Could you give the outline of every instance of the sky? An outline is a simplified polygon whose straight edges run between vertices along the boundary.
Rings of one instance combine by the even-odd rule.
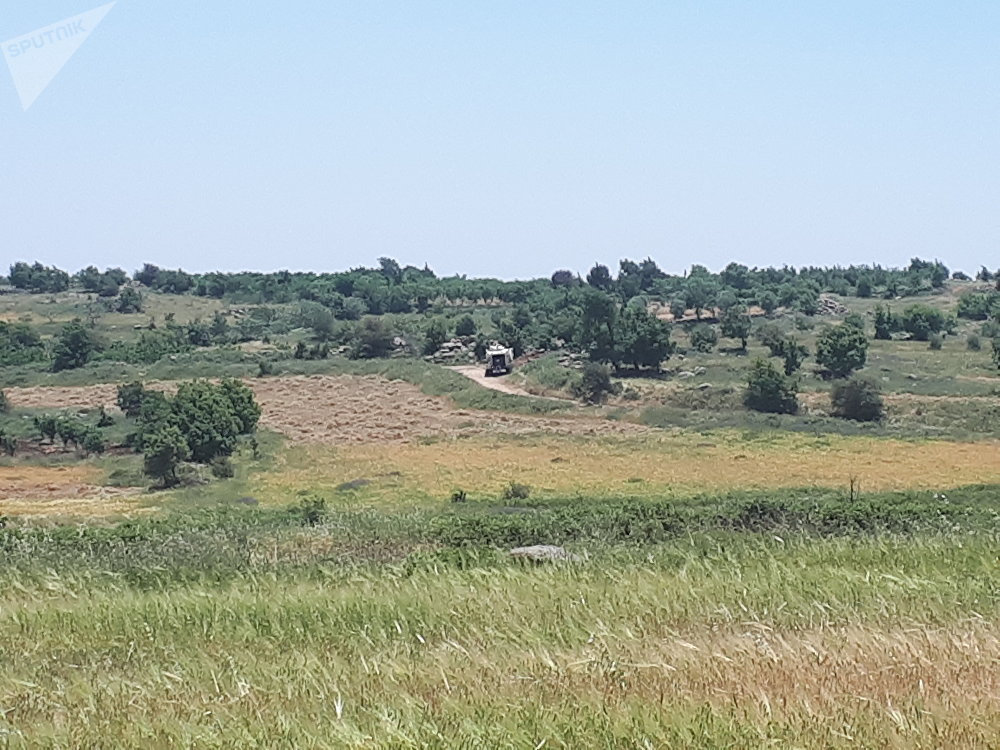
[[[188,270],[344,270],[387,256],[448,275],[526,278],[649,256],[675,274],[697,262],[717,271],[733,260],[752,266],[872,263],[898,267],[917,255],[969,271],[1000,263],[1000,4],[993,1],[563,0],[382,0],[271,2],[256,0],[119,0],[26,112],[14,76],[0,69],[0,269],[19,259],[75,270],[90,264],[136,269],[145,261]],[[100,0],[5,1],[0,17],[0,39],[10,40],[105,4]]]

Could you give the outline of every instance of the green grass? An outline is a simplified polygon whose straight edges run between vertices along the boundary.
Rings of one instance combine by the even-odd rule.
[[[950,498],[878,496],[867,507],[894,510],[903,527],[854,533],[781,521],[757,529],[722,527],[763,497],[718,498],[713,531],[712,498],[694,498],[685,505],[704,524],[645,541],[608,539],[606,531],[622,528],[621,503],[600,504],[590,512],[598,533],[571,546],[588,559],[575,564],[521,565],[493,546],[453,546],[434,537],[440,519],[482,514],[513,518],[494,509],[445,507],[434,513],[333,513],[313,528],[295,508],[269,511],[232,505],[198,513],[148,518],[107,527],[10,526],[0,534],[6,564],[0,572],[0,707],[4,745],[15,747],[469,747],[500,748],[553,747],[987,746],[998,728],[995,696],[981,689],[1000,653],[992,630],[1000,618],[996,571],[995,487],[958,491]],[[833,508],[838,499],[790,493],[771,508]],[[566,513],[569,501],[529,509],[534,514]],[[967,516],[965,522],[933,514],[948,509]]]

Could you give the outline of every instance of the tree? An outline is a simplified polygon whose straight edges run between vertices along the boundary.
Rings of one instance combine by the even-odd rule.
[[[8,413],[10,410],[10,402],[4,391],[0,389],[0,414]]]
[[[553,287],[571,287],[576,285],[577,279],[573,272],[568,270],[557,270],[552,275],[550,280]]]
[[[891,339],[891,334],[895,326],[895,321],[888,307],[878,304],[875,308],[874,315],[875,339],[880,340],[887,340]]]
[[[145,263],[142,268],[133,274],[133,279],[138,282],[148,287],[153,287],[161,270],[155,265],[149,263]]]
[[[1000,369],[1000,337],[993,339],[991,343],[992,351],[992,357],[995,364]]]
[[[747,388],[744,394],[744,405],[753,410],[768,413],[796,414],[798,410],[798,402],[794,382],[776,369],[769,361],[758,358],[753,362],[748,377]]]
[[[791,376],[800,368],[805,358],[809,353],[807,348],[790,336],[786,336],[778,343],[777,350],[777,355],[782,358],[784,366],[784,372],[786,376]]]
[[[616,388],[611,378],[611,369],[608,365],[592,362],[587,362],[584,367],[580,381],[574,387],[574,394],[586,403],[593,404],[603,403],[607,399],[608,395],[616,392]]]
[[[85,328],[79,318],[75,319],[63,327],[53,350],[54,358],[52,368],[55,372],[84,366],[98,349],[97,341],[91,331]]]
[[[612,287],[614,283],[609,270],[607,266],[598,263],[591,269],[586,278],[587,283],[592,287],[602,291],[609,291]]]
[[[744,307],[738,305],[725,310],[720,321],[720,328],[723,336],[740,340],[741,344],[741,348],[744,352],[747,347],[747,341],[751,331],[752,325],[751,318]]]
[[[377,317],[366,317],[361,322],[356,333],[351,353],[352,358],[357,359],[379,358],[386,357],[392,349],[392,334],[383,321]]]
[[[148,392],[141,381],[135,381],[131,383],[119,385],[117,388],[117,396],[116,400],[117,404],[127,418],[135,418],[139,416],[143,403],[144,398]]]
[[[945,330],[947,326],[945,315],[942,311],[924,304],[916,304],[908,307],[904,310],[901,319],[902,329],[908,332],[918,341],[925,341],[929,340],[930,335]]]
[[[474,319],[469,315],[465,315],[456,322],[455,330],[456,336],[465,337],[475,336],[477,331],[477,327]]]
[[[644,306],[626,306],[619,314],[615,340],[619,361],[631,363],[636,370],[646,367],[658,370],[662,362],[670,357],[676,347],[670,340],[670,326],[647,312]]]
[[[240,424],[239,434],[244,435],[252,434],[256,429],[262,410],[255,400],[252,390],[239,380],[234,378],[225,378],[217,386],[228,400],[236,417]]]
[[[774,292],[769,290],[765,290],[757,296],[757,302],[766,315],[771,315],[778,306],[778,299]]]
[[[243,421],[235,412],[232,401],[222,387],[203,380],[182,383],[178,388],[177,394],[170,402],[172,421],[178,428],[186,441],[192,461],[207,463],[218,455],[230,455],[236,447],[238,436],[243,433]]]
[[[121,292],[118,298],[115,308],[117,312],[124,314],[138,313],[142,311],[143,305],[143,298],[140,292],[136,289],[132,287],[125,287]]]
[[[840,378],[847,377],[851,372],[864,366],[867,357],[868,341],[863,331],[854,326],[844,324],[827,328],[818,338],[816,349],[816,361],[834,376]]]
[[[398,284],[402,282],[402,271],[397,261],[391,258],[383,257],[378,259],[380,270],[382,274],[390,284]]]
[[[164,487],[171,487],[178,483],[176,471],[179,465],[190,456],[187,442],[177,425],[163,424],[153,430],[144,437],[143,454],[144,454],[143,467],[146,474],[161,481]]]
[[[424,350],[424,355],[434,355],[448,339],[448,332],[445,322],[439,318],[434,318],[426,326],[424,332],[425,337]]]
[[[716,285],[709,279],[699,275],[688,279],[684,289],[685,301],[686,306],[695,310],[697,319],[700,319],[702,311],[715,300],[716,290]]]
[[[884,416],[885,411],[880,387],[876,381],[870,378],[856,375],[847,380],[837,382],[833,387],[831,393],[832,415],[839,417],[859,421],[880,421]]]
[[[618,314],[618,304],[610,295],[594,290],[587,290],[582,299],[583,309],[581,319],[580,346],[589,351],[590,357],[593,361],[610,363],[616,366],[620,363],[615,345],[615,332]]]
[[[718,336],[715,328],[710,325],[702,323],[694,326],[689,333],[689,340],[692,347],[698,351],[704,353],[710,353],[718,343]]]

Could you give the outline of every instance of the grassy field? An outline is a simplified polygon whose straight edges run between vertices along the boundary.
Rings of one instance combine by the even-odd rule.
[[[872,426],[829,417],[829,386],[808,363],[798,380],[802,413],[793,417],[750,413],[740,405],[747,366],[765,348],[682,353],[657,377],[622,377],[623,394],[603,408],[487,390],[456,372],[416,359],[307,361],[284,358],[274,346],[200,348],[143,367],[102,361],[58,374],[39,364],[4,369],[4,385],[13,405],[0,427],[25,442],[21,452],[0,465],[0,747],[229,748],[554,748],[995,747],[1000,731],[1000,440],[1000,382],[986,352],[965,349],[965,325],[937,351],[915,341],[872,342],[866,373],[882,382],[889,417]],[[116,383],[141,378],[169,390],[179,378],[246,377],[264,410],[256,451],[245,444],[234,457],[235,477],[218,481],[204,468],[186,467],[184,487],[156,492],[141,472],[142,458],[121,445],[134,425],[114,410],[107,455],[87,457],[36,442],[31,416],[56,412],[96,421],[98,405],[113,405]],[[151,294],[144,315],[101,315],[98,329],[108,339],[134,337],[148,318],[207,319],[227,306],[212,300]],[[29,319],[51,336],[65,320],[89,313],[85,295],[0,298],[0,320]],[[580,374],[551,355],[520,369],[510,381],[539,396],[567,397]],[[545,564],[518,563],[509,548],[540,543],[565,545],[573,561]],[[779,321],[812,349],[823,319],[811,327],[789,316]],[[851,300],[852,308],[867,314],[876,302]],[[943,294],[931,302],[949,310],[955,299]],[[257,378],[266,358],[272,375]]]
[[[4,531],[0,632],[6,655],[0,667],[0,728],[9,747],[600,747],[987,747],[1000,729],[1000,702],[996,522],[984,506],[996,488],[954,493],[947,513],[932,499],[880,496],[860,515],[842,499],[805,495],[762,509],[763,497],[741,496],[723,504],[693,501],[681,527],[654,523],[669,505],[649,515],[643,544],[602,541],[607,529],[619,529],[627,506],[603,505],[589,516],[592,529],[570,546],[586,561],[538,567],[511,562],[501,551],[457,541],[449,533],[472,509],[426,511],[421,515],[332,513],[312,527],[293,511],[265,512],[250,508],[71,531],[20,526]],[[568,527],[556,504],[540,532]],[[849,536],[832,521],[837,516],[862,524]],[[878,516],[897,530],[879,531],[869,524]],[[509,514],[491,514],[501,522],[521,529]]]

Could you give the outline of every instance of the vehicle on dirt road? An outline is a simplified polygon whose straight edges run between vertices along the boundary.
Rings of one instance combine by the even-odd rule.
[[[486,366],[485,375],[488,377],[508,374],[512,372],[514,356],[513,349],[497,344],[491,344],[486,351]]]

